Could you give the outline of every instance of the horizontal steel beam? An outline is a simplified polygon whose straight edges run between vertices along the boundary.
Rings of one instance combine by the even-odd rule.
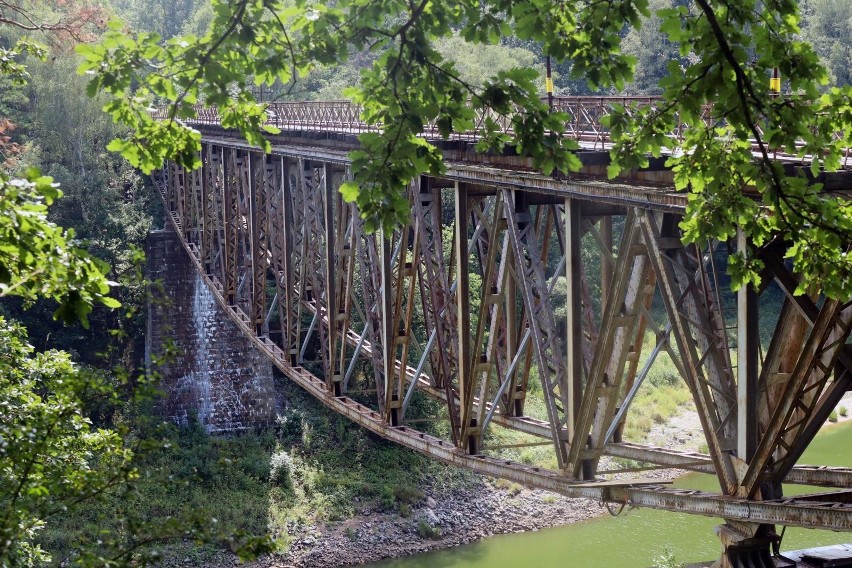
[[[473,165],[450,159],[445,161],[446,171],[440,179],[490,186],[496,188],[521,188],[525,191],[551,195],[562,199],[569,197],[592,200],[596,202],[674,212],[684,212],[687,202],[687,194],[675,192],[673,188],[593,179],[585,180],[564,180],[525,170]],[[273,141],[271,154],[337,163],[348,163],[348,149],[336,149],[319,146],[277,144]],[[210,144],[255,151],[259,149],[243,140],[226,136],[203,135],[202,142]]]
[[[668,467],[709,474],[714,474],[713,466],[709,456],[705,454],[697,452],[680,451],[645,445],[629,443],[611,443],[606,446],[604,451],[605,455],[649,463]],[[852,468],[809,465],[796,465],[783,481],[783,483],[845,489],[852,488]]]

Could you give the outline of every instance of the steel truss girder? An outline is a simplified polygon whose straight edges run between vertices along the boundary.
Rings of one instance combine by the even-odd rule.
[[[573,497],[578,497],[730,519],[741,521],[844,530],[852,530],[852,506],[847,502],[832,502],[830,495],[803,496],[790,499],[759,501],[732,498],[728,496],[695,491],[671,489],[659,486],[613,486],[594,483],[579,483],[557,473],[483,456],[472,456],[436,438],[406,427],[389,428],[378,413],[346,397],[336,397],[327,389],[324,381],[312,375],[303,368],[290,365],[284,352],[276,347],[268,338],[258,336],[249,319],[236,307],[231,306],[214,282],[205,275],[197,250],[181,238],[201,275],[207,282],[224,311],[255,345],[273,361],[285,374],[331,409],[377,434],[437,459],[485,474],[498,476],[531,486],[558,492]]]
[[[268,178],[264,156],[252,153],[249,165],[249,186],[250,190],[249,201],[249,217],[251,233],[249,249],[251,253],[251,300],[249,304],[251,308],[250,315],[259,335],[263,333],[262,330],[266,314],[267,296],[266,288],[267,282],[267,273],[269,266],[269,227],[268,204],[272,190],[271,182]]]
[[[332,243],[333,247],[327,247],[327,254],[332,254],[327,265],[332,289],[333,311],[330,315],[329,345],[331,368],[327,370],[331,376],[331,386],[338,395],[343,391],[343,379],[347,361],[346,356],[346,337],[351,319],[352,299],[352,289],[355,269],[357,245],[355,225],[355,219],[358,215],[353,203],[344,203],[337,189],[350,175],[348,171],[333,167],[331,185],[327,196],[325,213],[327,226],[333,229],[327,229],[327,242]]]
[[[282,157],[266,156],[264,162],[264,186],[267,193],[267,213],[269,232],[269,261],[275,285],[276,304],[280,336],[280,345],[287,353],[291,354],[288,331],[291,327],[289,320],[291,313],[290,306],[294,300],[290,257],[292,246],[289,234],[292,228],[291,209],[288,205],[290,198],[288,194],[287,165]],[[267,336],[271,333],[271,329],[266,329]],[[291,360],[291,364],[295,364],[295,360]]]
[[[447,408],[453,445],[460,445],[460,419],[453,379],[458,366],[455,297],[450,291],[448,271],[444,260],[441,205],[441,191],[432,184],[429,179],[419,181],[418,190],[413,195],[413,215],[419,233],[420,251],[420,292],[426,335],[435,337],[433,349],[429,353],[434,387],[442,391]]]
[[[169,215],[187,247],[192,251],[217,295],[224,293],[225,303],[233,306],[230,312],[242,326],[254,326],[253,335],[257,336],[262,332],[256,327],[266,310],[257,310],[257,302],[266,300],[266,291],[258,286],[261,282],[265,285],[268,270],[274,277],[283,346],[300,345],[303,337],[300,327],[305,301],[323,316],[316,319],[321,334],[326,333],[326,339],[321,342],[328,358],[323,364],[326,378],[334,374],[334,361],[346,358],[347,346],[353,346],[353,334],[348,328],[352,318],[342,325],[335,322],[340,313],[353,313],[344,306],[358,296],[352,263],[348,267],[341,253],[347,242],[370,248],[358,227],[357,215],[350,221],[344,220],[349,215],[336,192],[326,165],[316,162],[298,167],[296,186],[302,186],[302,191],[292,191],[287,174],[288,162],[296,162],[282,158],[261,158],[259,154],[243,151],[225,150],[223,158],[217,159],[217,150],[207,145],[202,154],[203,169],[200,174],[168,168],[165,177],[168,183],[164,190]],[[375,367],[381,375],[385,390],[380,396],[380,405],[387,407],[387,395],[394,392],[398,399],[404,385],[411,385],[433,396],[443,395],[453,416],[463,389],[472,393],[466,399],[465,417],[460,426],[475,419],[481,429],[484,425],[483,417],[491,408],[491,399],[505,375],[502,369],[494,382],[495,369],[505,364],[512,352],[520,350],[518,344],[513,348],[503,343],[502,330],[523,329],[524,324],[516,326],[509,325],[509,286],[516,284],[523,289],[518,292],[525,304],[521,321],[529,319],[530,335],[543,326],[535,316],[537,302],[549,306],[551,301],[538,295],[538,291],[549,293],[544,271],[547,245],[542,236],[551,232],[547,228],[551,220],[547,205],[533,206],[541,226],[533,223],[535,238],[520,234],[532,217],[518,220],[518,216],[532,211],[527,203],[516,204],[512,190],[499,191],[499,197],[513,205],[508,212],[507,237],[501,251],[501,215],[496,204],[489,214],[481,208],[474,210],[473,218],[479,218],[486,227],[474,242],[480,260],[483,279],[483,293],[473,338],[463,363],[471,370],[463,388],[455,388],[451,357],[442,356],[451,349],[437,347],[439,334],[452,349],[460,340],[453,336],[459,326],[453,318],[457,311],[447,285],[449,278],[429,277],[427,273],[437,274],[443,270],[444,259],[441,253],[440,191],[431,190],[428,183],[422,183],[415,195],[433,194],[432,200],[422,199],[423,208],[418,207],[418,197],[414,197],[413,229],[410,236],[401,234],[394,242],[406,241],[402,248],[414,247],[410,253],[400,253],[399,263],[389,263],[391,244],[373,245],[375,263],[366,251],[358,257],[372,266],[388,266],[387,270],[378,271],[378,286],[373,286],[375,299],[373,305],[383,304],[381,314],[390,314],[391,326],[382,321],[376,325],[378,336],[365,345],[364,353],[379,357],[381,364]],[[827,485],[847,483],[850,472],[824,468],[790,468],[795,456],[807,443],[809,435],[835,399],[849,384],[849,372],[844,363],[848,358],[839,347],[844,343],[840,338],[848,335],[848,316],[835,316],[834,329],[822,335],[824,340],[804,378],[798,377],[781,364],[775,365],[773,357],[783,363],[783,354],[767,356],[760,379],[761,388],[789,384],[796,381],[802,383],[796,398],[794,415],[782,425],[769,461],[762,467],[751,465],[759,470],[756,475],[757,483],[770,479],[777,479],[793,483],[800,482],[817,483],[822,479]],[[684,336],[691,336],[698,368],[709,375],[710,364],[729,371],[729,362],[708,363],[708,348],[703,345],[700,332],[710,336],[718,326],[711,321],[715,314],[711,301],[702,298],[699,279],[689,275],[701,264],[700,257],[692,258],[682,246],[678,249],[673,244],[676,233],[668,233],[664,227],[657,239],[662,261],[671,272],[667,284],[673,292],[671,297],[685,329]],[[643,279],[633,274],[635,265],[625,285],[619,277],[616,268],[602,278],[604,316],[600,329],[599,342],[608,343],[607,336],[624,334],[621,325],[633,329],[633,343],[641,336],[647,296],[640,294],[653,286],[655,277],[660,282],[658,266],[651,260],[647,263],[654,267],[654,275]],[[693,507],[693,511],[706,512],[711,510],[726,517],[745,520],[737,516],[734,505],[743,503],[753,507],[756,502],[734,499],[731,506],[718,505],[716,496],[694,493],[687,495],[655,488],[649,490],[667,503],[650,504],[653,498],[639,497],[641,490],[630,493],[650,506],[666,508],[672,503]],[[410,308],[419,290],[429,337],[435,331],[435,339],[422,361],[428,359],[432,377],[420,376],[408,367],[410,350],[416,341],[410,330],[415,323]],[[761,522],[788,522],[809,526],[802,510],[814,514],[825,509],[811,500],[767,500],[765,517],[755,516],[750,520]],[[630,377],[635,375],[636,356],[628,347],[631,341],[629,333],[623,340],[615,340],[603,375],[622,381],[611,390],[616,392],[629,386]],[[586,428],[594,435],[599,432],[598,423],[607,424],[612,416],[609,406],[619,400],[618,396],[596,397],[593,390],[588,390],[584,396],[599,403],[590,405],[592,421],[585,417],[574,435]],[[501,466],[485,457],[470,458],[446,447],[421,448],[417,440],[408,440],[407,444],[436,457],[475,468],[476,460],[489,464],[486,469]],[[716,378],[706,375],[697,381],[695,388],[707,390],[710,404],[721,406],[731,397],[725,396],[725,377],[719,371]],[[570,452],[577,451],[579,460],[594,458],[600,453],[619,455],[618,444],[603,446],[603,442],[592,442],[590,451],[582,449],[587,443],[569,445],[567,436],[562,438],[561,446]],[[650,454],[649,462],[695,469],[720,469],[708,458],[695,458],[693,465],[683,456],[661,457]],[[603,325],[613,297],[625,299],[627,294],[613,292],[620,286],[637,289],[634,299],[623,303],[610,319],[633,318],[633,323],[622,321]],[[510,410],[510,400],[497,398],[501,412],[494,416],[494,422],[513,427],[525,422],[525,417],[515,418],[504,414]],[[730,437],[731,412],[721,410],[716,429],[726,445]],[[810,299],[796,298],[786,309],[792,313],[814,311],[817,305]],[[535,355],[537,366],[548,371],[537,350],[549,337],[545,331],[541,335],[543,342],[533,339],[527,352]],[[627,494],[623,488],[594,488],[602,498]],[[290,353],[281,358],[289,373],[300,374],[304,371],[292,366],[295,360]],[[321,215],[317,215],[317,192],[312,192],[306,182],[314,186],[324,183],[325,191],[319,192]],[[603,365],[602,358],[592,359],[587,372],[594,377],[601,372],[593,367]],[[386,437],[403,436],[412,431],[405,427],[389,430]],[[551,435],[554,430],[551,424],[533,425],[535,430]],[[643,241],[647,241],[647,221],[638,213]],[[533,278],[534,283],[528,284],[522,275],[533,274],[538,267],[542,278]],[[395,335],[401,328],[408,334],[404,348]],[[776,418],[767,410],[760,424],[764,426]],[[488,375],[473,369],[484,363],[488,363]],[[766,408],[777,407],[779,397],[773,396]],[[457,243],[455,253],[456,263],[460,262],[461,248]],[[369,278],[364,278],[364,297],[368,296]],[[795,364],[799,367],[806,364],[797,352]],[[833,507],[839,518],[845,513],[843,507]],[[554,211],[552,219],[561,229],[558,213]],[[569,408],[557,397],[550,397],[563,405],[556,412]],[[796,322],[796,316],[782,316],[782,320]],[[773,517],[769,509],[787,511]],[[413,272],[402,275],[409,261]],[[354,403],[342,397],[343,408]],[[564,486],[561,491],[574,492],[573,486]],[[810,357],[804,344],[798,351],[805,351],[804,358]],[[274,349],[261,341],[264,348],[275,354]],[[381,419],[385,424],[392,420],[386,415]],[[810,327],[806,318],[801,318],[805,328]],[[506,471],[514,471],[512,464],[506,464]],[[436,300],[434,290],[445,298]],[[712,339],[707,338],[707,345],[712,347]],[[626,303],[632,303],[635,308],[628,309]],[[250,317],[242,316],[242,310],[248,312]],[[384,307],[389,300],[391,305],[390,310]],[[589,326],[584,319],[583,332]],[[777,351],[789,351],[782,345]],[[558,388],[550,393],[562,394]],[[522,481],[535,485],[539,481]],[[580,491],[593,488],[592,483]],[[689,504],[694,498],[702,502]],[[288,317],[298,311],[299,317]],[[551,483],[545,474],[545,485]],[[217,284],[216,273],[222,274]],[[592,377],[592,385],[600,381]],[[416,434],[421,441],[425,440],[421,434]],[[683,360],[683,348],[678,345]],[[303,175],[310,168],[310,176]],[[845,314],[845,306],[838,313]],[[606,240],[599,234],[597,240]],[[465,443],[458,444],[468,450]],[[305,251],[300,256],[297,249]],[[661,460],[675,461],[670,464]]]
[[[735,494],[737,490],[737,479],[731,458],[722,443],[720,434],[724,418],[720,414],[707,382],[701,369],[702,362],[687,319],[681,313],[678,302],[684,291],[661,247],[661,234],[654,213],[637,209],[637,215],[648,255],[653,267],[686,374],[685,379],[693,396],[702,426],[722,489],[726,494]]]
[[[252,293],[254,289],[253,260],[253,251],[255,247],[252,223],[253,219],[252,206],[254,178],[252,165],[254,161],[252,151],[238,153],[235,158],[236,192],[237,214],[235,219],[236,243],[235,252],[236,256],[235,271],[236,293],[235,303],[241,306],[242,310],[248,314],[252,314]]]
[[[805,342],[802,352],[790,377],[784,386],[784,391],[759,442],[754,456],[742,480],[743,494],[751,497],[755,495],[765,471],[771,466],[781,478],[793,467],[798,452],[794,452],[792,443],[799,435],[812,429],[807,426],[819,401],[819,397],[825,388],[833,371],[833,367],[844,347],[852,326],[852,306],[833,299],[826,299]]]
[[[386,420],[393,426],[400,425],[406,378],[406,369],[414,335],[414,309],[420,261],[420,247],[421,229],[416,220],[413,226],[406,224],[395,231],[395,239],[383,242],[383,259],[382,270],[388,270],[387,274],[383,274],[383,301],[390,301],[389,327],[384,338],[386,383],[384,407]],[[419,178],[409,185],[409,192],[413,195],[419,194]],[[396,255],[396,264],[392,265],[391,247],[395,243],[398,251]],[[389,262],[385,266],[385,256]]]
[[[633,214],[628,214],[620,250],[614,272],[614,280],[610,288],[589,374],[587,378],[578,415],[574,424],[574,432],[569,459],[575,477],[580,478],[582,451],[590,442],[592,447],[600,447],[601,428],[604,421],[608,423],[614,412],[614,402],[619,395],[628,346],[632,342],[644,283],[646,279],[646,262],[644,254],[639,245],[639,231]],[[590,438],[592,425],[599,422],[594,443]]]
[[[508,327],[504,314],[514,311],[514,290],[508,287],[510,255],[509,241],[506,234],[507,227],[503,210],[502,193],[495,196],[490,220],[482,218],[481,223],[488,223],[483,233],[486,237],[477,248],[482,274],[482,283],[476,331],[472,345],[471,376],[477,403],[472,402],[469,414],[477,424],[480,443],[486,424],[487,401],[492,400],[504,381],[511,384],[513,372],[508,376],[504,376],[508,368],[508,357],[512,355],[516,341],[510,340],[509,335],[516,335],[516,329]],[[507,409],[507,401],[503,401],[503,410]],[[499,399],[491,403],[500,406]]]
[[[222,264],[223,270],[222,280],[225,296],[229,304],[233,305],[236,300],[238,271],[237,263],[239,211],[238,193],[239,181],[236,158],[237,150],[226,148],[224,164],[224,182],[221,187],[223,207],[223,225],[224,233],[222,253],[223,260]]]
[[[389,270],[390,258],[388,258],[388,269],[384,267],[383,260],[379,255],[379,245],[378,238],[375,233],[367,234],[359,217],[355,224],[355,230],[359,240],[361,249],[358,255],[360,264],[363,296],[366,321],[366,336],[369,340],[370,347],[369,352],[372,364],[377,400],[380,412],[384,412],[385,406],[385,362],[383,356],[384,343],[382,332],[383,328],[382,315],[384,286],[383,281],[383,274]],[[381,267],[378,271],[375,267]]]
[[[529,207],[526,203],[522,192],[504,189],[503,194],[506,206],[507,220],[516,266],[516,273],[521,283],[521,289],[539,372],[551,428],[551,435],[556,451],[558,467],[563,469],[569,466],[568,408],[570,403],[568,382],[564,359],[561,352],[549,291],[545,279],[544,267],[538,245],[538,236],[535,232]]]

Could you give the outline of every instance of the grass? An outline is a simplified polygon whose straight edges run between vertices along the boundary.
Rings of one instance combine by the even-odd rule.
[[[330,525],[356,515],[356,506],[386,509],[406,517],[425,496],[419,487],[426,483],[437,489],[460,487],[475,480],[470,472],[444,466],[425,457],[377,437],[329,411],[292,384],[281,380],[278,386],[290,406],[274,431],[241,433],[233,436],[210,437],[197,425],[181,430],[170,428],[171,444],[147,454],[138,464],[144,474],[131,493],[109,494],[104,502],[75,509],[43,531],[43,545],[52,552],[55,564],[73,556],[76,543],[94,540],[103,528],[120,534],[127,532],[128,522],[159,524],[164,517],[186,517],[188,512],[202,519],[214,518],[224,534],[238,530],[257,535],[269,532],[282,552],[286,551],[295,534],[305,527]],[[198,547],[193,543],[176,543],[166,548],[166,557],[190,558],[192,565],[206,564],[219,549],[216,545]]]

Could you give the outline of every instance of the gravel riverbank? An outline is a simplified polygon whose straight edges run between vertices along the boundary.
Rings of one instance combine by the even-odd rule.
[[[389,513],[364,511],[361,515],[342,523],[314,528],[294,543],[286,557],[256,563],[257,567],[314,567],[318,568],[354,565],[466,544],[490,535],[535,530],[571,523],[598,515],[604,510],[599,504],[586,500],[561,497],[542,491],[521,489],[515,486],[509,489],[497,489],[490,482],[481,481],[477,487],[445,494],[436,494],[425,497],[408,518],[401,517],[398,512]],[[424,535],[421,528],[425,523],[436,533],[433,537]]]

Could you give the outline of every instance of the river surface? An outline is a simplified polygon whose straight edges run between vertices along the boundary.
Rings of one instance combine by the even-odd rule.
[[[605,516],[574,524],[540,531],[490,537],[469,545],[371,564],[371,568],[550,568],[595,567],[649,568],[668,547],[678,562],[696,562],[718,558],[720,545],[712,529],[721,522],[717,519],[646,509],[633,509],[617,517]],[[800,463],[852,467],[852,421],[822,430],[803,457]],[[791,528],[786,531],[781,552],[851,541],[852,536],[842,533]],[[689,474],[677,480],[674,486],[719,491],[715,477],[699,474]],[[784,486],[787,495],[808,492],[810,488],[798,486]]]

